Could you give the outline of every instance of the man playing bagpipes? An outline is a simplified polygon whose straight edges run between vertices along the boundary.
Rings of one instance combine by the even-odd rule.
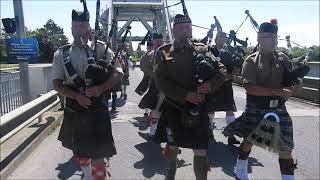
[[[212,95],[208,96],[210,103],[208,103],[210,123],[209,132],[213,139],[213,131],[212,133],[213,125],[213,121],[215,112],[222,111],[226,112],[225,119],[228,125],[235,120],[235,116],[234,112],[237,111],[234,99],[233,93],[232,82],[232,78],[230,78]],[[211,50],[212,53],[218,58],[221,54],[223,60],[219,61],[226,66],[228,75],[232,77],[242,71],[232,63],[234,57],[232,57],[231,52],[227,52],[224,48],[224,46],[228,39],[227,34],[221,31],[218,31],[215,38],[215,44]],[[228,138],[228,144],[241,144],[233,135]],[[224,62],[226,56],[229,59],[228,62]]]
[[[161,114],[160,109],[160,107],[163,101],[164,97],[164,95],[160,92],[158,90],[155,85],[154,79],[154,75],[153,71],[155,66],[157,66],[158,62],[155,62],[155,58],[154,56],[157,50],[160,46],[164,45],[163,37],[162,34],[158,33],[154,33],[152,37],[152,51],[150,51],[150,56],[144,60],[141,61],[143,61],[147,61],[147,65],[143,65],[143,62],[140,63],[142,63],[142,67],[145,67],[146,71],[150,71],[150,79],[146,88],[145,91],[148,90],[148,91],[143,97],[138,105],[140,109],[151,109],[151,111],[149,115],[150,125],[150,130],[149,135],[151,139],[154,135],[156,130],[157,125],[157,121],[159,120]],[[139,88],[139,85],[136,90],[136,93]],[[148,115],[147,111],[144,115]]]
[[[153,72],[153,67],[154,61],[153,63],[154,58],[153,47],[152,41],[148,40],[150,41],[147,41],[147,51],[142,57],[140,61],[140,68],[143,73],[144,74],[142,79],[135,90],[135,92],[141,96],[148,90],[152,76]],[[148,108],[144,108],[145,110],[144,116],[148,116]]]
[[[237,135],[244,138],[239,148],[238,157],[234,172],[237,179],[248,179],[248,174],[247,170],[249,153],[250,154],[253,144],[279,154],[279,162],[282,179],[287,180],[294,179],[294,172],[296,165],[293,160],[292,151],[294,147],[293,138],[293,133],[292,120],[288,113],[284,102],[302,87],[302,83],[297,81],[288,83],[288,78],[297,80],[298,77],[288,76],[293,66],[288,56],[283,53],[276,50],[278,42],[278,29],[277,22],[274,18],[270,23],[266,22],[260,25],[257,38],[259,45],[258,51],[248,57],[244,62],[242,70],[243,84],[247,94],[245,112],[235,121],[229,124],[223,132],[226,136]]]
[[[171,43],[160,47],[157,51],[155,57],[155,61],[159,62],[155,68],[155,80],[157,87],[165,96],[165,100],[161,107],[162,113],[157,128],[154,140],[156,143],[167,142],[167,147],[164,151],[164,155],[168,162],[168,170],[165,178],[169,180],[175,179],[177,164],[178,147],[190,148],[194,151],[193,166],[195,176],[197,180],[203,180],[207,179],[207,174],[209,169],[207,152],[209,140],[208,132],[209,120],[205,97],[209,93],[214,92],[216,88],[219,88],[226,79],[224,66],[208,51],[208,47],[201,43],[192,43],[190,39],[192,35],[192,28],[191,19],[186,15],[177,14],[174,19],[173,32],[175,40]]]
[[[108,64],[111,60],[113,54],[111,50],[106,48],[105,44],[101,42],[94,43],[96,52],[89,47],[94,44],[87,45],[91,30],[89,22],[89,13],[84,2],[84,12],[72,11],[72,25],[71,29],[74,40],[72,44],[61,47],[54,53],[52,68],[52,76],[54,89],[67,98],[64,110],[64,119],[59,134],[58,138],[62,143],[63,146],[73,151],[76,162],[81,168],[84,174],[84,179],[93,179],[98,180],[105,179],[108,173],[104,159],[111,157],[116,154],[112,132],[110,119],[107,108],[105,105],[105,93],[121,80],[123,74],[119,64],[117,68]]]
[[[122,52],[119,54],[121,55],[120,62],[124,75],[122,79],[121,93],[120,98],[124,98],[122,99],[127,100],[127,95],[126,90],[128,85],[129,86],[130,85],[129,76],[129,69],[130,57],[133,53],[132,45],[127,43],[125,43]]]

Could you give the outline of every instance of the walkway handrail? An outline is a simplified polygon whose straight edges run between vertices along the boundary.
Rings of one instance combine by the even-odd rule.
[[[57,95],[57,91],[53,90],[49,92],[30,102],[6,114],[1,117],[0,122],[0,128],[6,124],[10,122],[16,118],[22,115],[28,111],[36,107],[43,102],[50,99],[55,96],[56,96],[57,99],[53,102],[37,113],[20,125],[5,135],[0,139],[0,144],[4,143],[7,140],[22,129],[44,113],[59,103],[60,100]]]
[[[1,116],[0,123],[0,127],[8,123],[12,120],[30,110],[41,103],[55,96],[57,96],[57,91],[53,90],[43,95],[38,98],[37,98],[30,102],[14,110]]]

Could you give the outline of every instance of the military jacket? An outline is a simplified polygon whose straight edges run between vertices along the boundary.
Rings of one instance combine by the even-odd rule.
[[[185,97],[189,91],[196,91],[194,85],[192,81],[194,75],[193,70],[194,66],[193,57],[193,49],[190,47],[178,48],[174,41],[173,43],[167,44],[160,47],[156,52],[155,61],[157,64],[155,67],[155,81],[158,88],[161,91],[168,97],[178,103],[185,103]],[[212,89],[221,85],[225,81],[226,75],[226,70],[224,66],[219,62],[219,70],[213,78],[209,79]],[[204,54],[214,59],[216,58],[208,51],[208,47],[201,43],[194,43],[194,46],[197,52]]]
[[[63,62],[63,52],[65,48],[69,48],[69,53],[70,60],[74,69],[76,72],[80,77],[80,78],[85,79],[85,72],[88,65],[88,56],[93,58],[93,42],[88,42],[88,45],[85,47],[80,47],[76,45],[73,43],[70,45],[63,46],[58,49],[54,54],[52,66],[52,79],[59,79],[64,81],[64,84],[69,85],[74,84],[73,80],[69,76],[67,71]],[[102,59],[108,62],[109,62],[114,58],[114,54],[109,48],[106,55],[104,55],[106,49],[106,45],[103,41],[98,41],[97,47],[97,57],[98,59]],[[116,70],[120,73],[122,73],[122,70],[118,61],[117,60],[114,66]]]
[[[154,52],[153,50],[148,52],[141,58],[140,63],[140,67],[142,71],[143,71],[146,76],[148,76],[152,77],[153,72],[154,58]]]
[[[276,51],[273,53],[265,54],[261,54],[258,50],[258,52],[252,54],[245,59],[242,70],[243,84],[250,84],[264,87],[269,88],[280,88],[283,81],[283,76],[285,65],[288,69],[292,69],[292,64],[289,57],[282,52]],[[283,60],[283,63],[279,62]]]

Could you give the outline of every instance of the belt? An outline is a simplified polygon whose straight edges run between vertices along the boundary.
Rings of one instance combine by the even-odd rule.
[[[75,100],[68,98],[66,98],[66,108],[72,111],[77,112],[85,112],[89,111],[96,112],[101,111],[106,109],[106,107],[102,104],[104,103],[100,102],[97,104],[92,105],[87,109],[83,107]]]
[[[247,93],[247,101],[246,106],[251,108],[268,109],[280,108],[284,106],[284,101],[281,97],[277,96],[258,96],[248,95]]]

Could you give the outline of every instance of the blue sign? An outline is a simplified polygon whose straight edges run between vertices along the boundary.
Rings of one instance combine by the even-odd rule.
[[[23,61],[23,62],[36,63],[38,58],[38,43],[36,38],[28,38],[24,39],[16,38],[6,39],[6,45],[7,53],[9,60],[10,63],[17,63]]]

